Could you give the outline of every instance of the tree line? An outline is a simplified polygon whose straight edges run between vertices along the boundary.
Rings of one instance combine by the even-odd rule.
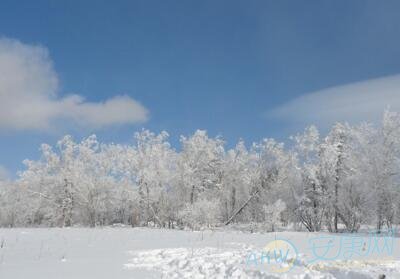
[[[65,136],[53,147],[44,143],[41,147],[41,156],[38,161],[24,160],[26,169],[19,172],[17,180],[0,182],[0,225],[4,227],[27,226],[100,226],[116,224],[178,228],[190,227],[195,228],[228,224],[262,224],[266,230],[274,230],[278,226],[294,225],[312,231],[328,230],[332,232],[344,231],[355,232],[364,224],[373,225],[378,229],[389,228],[400,221],[399,179],[400,161],[400,113],[385,111],[380,125],[336,123],[324,137],[315,126],[308,127],[300,134],[291,137],[288,146],[273,139],[264,139],[248,147],[240,140],[233,149],[226,149],[224,140],[219,137],[209,137],[206,132],[199,130],[189,137],[181,137],[179,151],[171,147],[166,131],[156,134],[146,130],[136,133],[131,144],[100,143],[94,135],[77,142],[70,136]]]

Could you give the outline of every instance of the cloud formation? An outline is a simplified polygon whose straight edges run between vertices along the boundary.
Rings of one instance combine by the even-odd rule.
[[[58,78],[47,49],[41,46],[24,44],[16,40],[2,38],[0,42],[0,130],[48,130],[52,128],[56,121],[66,121],[80,127],[97,129],[113,125],[134,124],[145,122],[148,117],[148,110],[138,102],[128,96],[116,96],[103,102],[87,102],[82,96],[74,95],[63,97],[58,96]]]
[[[330,88],[304,95],[288,102],[267,113],[268,117],[278,119],[289,123],[296,126],[301,126],[313,124],[326,128],[338,121],[342,122],[357,123],[365,121],[377,123],[381,119],[384,109],[389,107],[391,110],[400,111],[400,75],[392,76],[368,80]]]

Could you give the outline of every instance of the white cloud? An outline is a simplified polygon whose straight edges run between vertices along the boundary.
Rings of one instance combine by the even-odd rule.
[[[323,128],[325,128],[339,121],[346,121],[352,123],[357,123],[365,121],[372,122],[376,122],[381,119],[384,109],[388,107],[392,110],[396,111],[400,111],[400,74],[392,76],[368,80],[330,88],[307,94],[286,103],[267,113],[267,117],[273,117],[297,126],[304,125],[315,124]]]
[[[0,165],[0,181],[4,181],[9,179],[10,177],[10,175],[7,169]]]
[[[116,124],[134,124],[146,121],[148,116],[148,110],[138,102],[127,96],[116,96],[103,102],[87,102],[80,95],[72,95],[62,98],[58,96],[58,78],[46,48],[39,46],[27,45],[15,40],[5,39],[0,39],[0,130],[47,130],[52,128],[57,120],[67,121],[82,127],[100,128]]]

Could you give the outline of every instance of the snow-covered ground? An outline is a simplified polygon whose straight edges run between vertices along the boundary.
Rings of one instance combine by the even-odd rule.
[[[204,231],[200,232],[135,228],[99,228],[93,229],[72,228],[68,229],[0,229],[0,279],[36,278],[40,279],[69,278],[111,278],[115,279],[124,278],[357,278],[378,278],[384,274],[389,278],[400,278],[400,258],[398,238],[392,239],[371,237],[365,234],[351,237],[344,235],[332,238],[333,235],[301,232],[257,233],[245,233],[234,231]],[[297,250],[297,255],[289,253],[287,263],[281,263],[279,269],[271,256],[269,264],[265,261],[261,263],[262,254],[271,243],[280,243],[274,239],[283,239]],[[330,261],[316,260],[315,255],[323,255],[325,250],[322,241],[332,245],[325,257],[334,258],[337,251],[346,256]],[[393,244],[393,254],[389,253],[389,244]],[[318,243],[317,249],[312,249],[312,243]],[[368,257],[355,253],[359,251],[366,253]]]

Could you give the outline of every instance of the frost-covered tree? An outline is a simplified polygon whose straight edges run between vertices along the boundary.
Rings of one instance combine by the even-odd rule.
[[[207,227],[214,226],[219,223],[219,206],[218,201],[214,199],[210,200],[204,198],[200,198],[193,203],[186,203],[182,209],[179,213],[179,216],[185,226],[188,226],[193,229],[199,229],[203,227]]]
[[[250,192],[249,191],[252,181],[252,177],[249,168],[250,155],[243,141],[240,141],[234,149],[228,150],[224,158],[222,168],[222,176],[220,196],[221,207],[221,211],[224,221],[227,221],[239,208],[245,201],[249,199]],[[249,218],[248,214],[242,214],[236,218],[236,221],[244,221]]]
[[[361,129],[338,123],[332,129],[326,138],[320,140],[318,130],[314,127],[307,128],[303,134],[295,137],[296,148],[299,159],[302,176],[301,180],[302,184],[303,194],[297,209],[298,215],[301,221],[308,230],[313,231],[321,230],[325,223],[329,231],[337,232],[339,222],[344,224],[348,231],[357,231],[362,221],[362,216],[360,212],[365,204],[365,198],[362,194],[365,188],[360,187],[359,182],[364,174],[361,170]]]
[[[399,183],[400,135],[400,114],[386,110],[384,114],[382,126],[378,129],[371,132],[364,147],[366,156],[365,160],[367,164],[366,171],[366,175],[368,178],[369,189],[373,195],[369,198],[370,206],[374,211],[375,220],[377,229],[380,230],[384,226],[391,227],[395,220],[395,214],[398,207],[399,193],[398,187]]]
[[[56,152],[48,145],[42,145],[41,149],[42,153],[41,159],[37,161],[24,161],[28,169],[21,173],[18,183],[32,196],[32,223],[62,226],[69,226],[75,223],[81,223],[93,226],[101,224],[107,224],[110,218],[109,214],[111,210],[112,198],[112,190],[116,183],[115,178],[110,175],[110,168],[103,156],[102,149],[95,136],[91,136],[79,143],[74,142],[71,136],[67,136],[58,142]]]
[[[351,148],[349,142],[351,127],[337,122],[333,127],[323,143],[323,153],[322,155],[327,163],[326,165],[327,169],[327,177],[328,203],[327,220],[328,226],[333,232],[338,232],[338,226],[340,213],[339,204],[339,196],[344,187],[347,182],[347,178],[349,175],[350,170],[349,161],[351,158],[349,153]]]
[[[218,190],[221,186],[222,174],[222,164],[225,152],[223,139],[217,138],[209,138],[206,131],[198,130],[190,137],[181,137],[182,151],[179,157],[179,182],[184,191],[187,201],[192,204],[201,197],[209,196],[213,196],[214,192]]]
[[[328,209],[326,216],[326,223],[330,231],[339,232],[338,224],[342,223],[347,231],[354,232],[358,230],[364,218],[363,213],[367,207],[367,202],[368,184],[365,178],[369,175],[365,171],[365,162],[364,158],[369,155],[365,154],[365,150],[364,145],[368,137],[369,127],[363,124],[358,126],[351,126],[348,124],[336,124],[332,129],[324,143],[325,150],[324,154],[327,164],[327,168]]]
[[[265,220],[266,230],[274,232],[275,230],[276,225],[281,221],[281,216],[282,212],[286,209],[286,203],[279,199],[277,201],[271,204],[265,205],[263,207],[264,212],[265,216]]]
[[[146,223],[151,222],[161,225],[165,222],[169,221],[166,214],[171,201],[168,198],[168,192],[173,191],[171,182],[172,183],[176,168],[176,160],[175,152],[171,149],[170,145],[167,141],[168,133],[162,132],[158,135],[145,130],[140,133],[135,133],[136,145],[136,153],[132,159],[132,173],[136,178],[136,182],[138,186],[140,214],[140,219]]]
[[[263,212],[263,206],[275,200],[278,187],[284,188],[288,175],[288,166],[291,162],[289,154],[284,149],[283,143],[279,143],[272,139],[264,139],[262,142],[253,144],[249,154],[248,167],[249,186],[248,190],[249,192],[247,200],[245,200],[225,223],[226,224],[230,223],[240,214],[247,211],[250,220],[247,221],[263,222],[265,219],[265,215]]]
[[[15,181],[0,181],[0,226],[99,226],[121,223],[133,226],[180,227],[198,228],[232,223],[257,224],[271,231],[280,221],[284,225],[291,223],[299,224],[311,231],[328,230],[336,233],[343,228],[347,231],[356,232],[362,224],[375,224],[378,230],[391,227],[400,220],[399,184],[400,132],[400,114],[385,110],[382,125],[375,127],[369,124],[353,125],[336,123],[325,137],[320,135],[316,127],[312,126],[293,138],[293,143],[290,148],[272,139],[265,139],[248,147],[241,141],[233,148],[227,150],[221,137],[209,137],[205,131],[198,131],[187,137],[181,137],[181,147],[171,148],[166,131],[156,134],[146,130],[136,133],[134,141],[127,144],[100,143],[94,135],[77,142],[70,136],[64,136],[54,147],[43,143],[39,160],[24,160],[26,167]]]
[[[322,149],[318,129],[314,126],[310,126],[303,133],[298,135],[293,138],[295,142],[295,149],[299,160],[301,177],[299,180],[302,193],[297,200],[298,205],[296,209],[296,212],[303,225],[310,231],[319,231],[322,227],[324,218],[327,208],[327,190],[325,170],[325,166],[321,157]]]

